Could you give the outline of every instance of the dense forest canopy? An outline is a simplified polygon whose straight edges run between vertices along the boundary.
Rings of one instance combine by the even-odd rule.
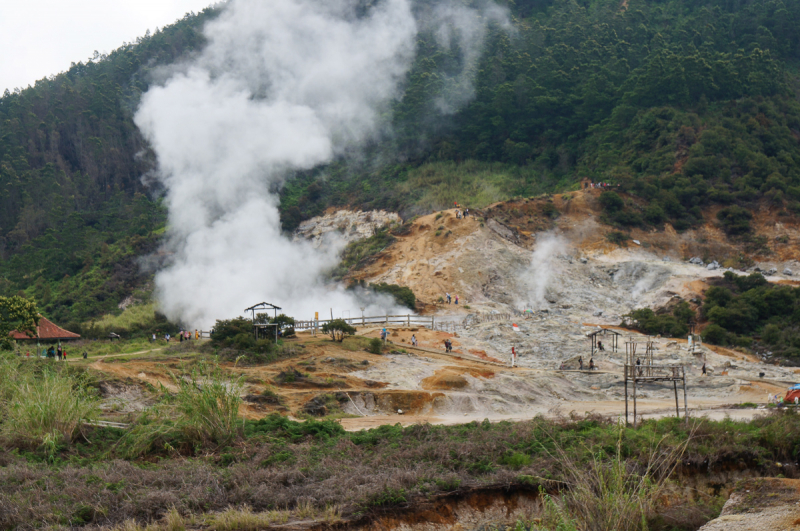
[[[293,177],[282,191],[281,211],[286,229],[332,205],[389,208],[409,214],[447,205],[457,193],[462,201],[479,203],[571,186],[583,177],[620,183],[622,189],[643,198],[644,207],[626,204],[609,213],[609,221],[624,226],[672,223],[680,231],[701,222],[705,204],[746,208],[765,200],[800,214],[800,110],[797,68],[800,57],[800,2],[773,0],[507,0],[512,24],[491,23],[477,63],[471,65],[461,48],[444,44],[430,30],[419,33],[416,59],[404,83],[402,95],[386,119],[392,133],[359,154]],[[217,13],[210,8],[112,52],[0,98],[0,295],[24,291],[57,319],[78,322],[112,310],[143,281],[136,257],[155,250],[166,219],[158,190],[144,178],[156,163],[131,118],[141,96],[161,67],[187,57],[203,45],[202,25]],[[453,86],[473,76],[471,100]],[[415,6],[421,13],[435,1],[418,0]]]

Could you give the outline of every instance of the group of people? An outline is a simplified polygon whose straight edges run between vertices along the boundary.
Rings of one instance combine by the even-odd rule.
[[[444,344],[446,352],[448,353],[452,352],[453,344],[452,346],[452,342],[449,338],[444,340]]]
[[[601,182],[597,183],[591,182],[589,184],[590,189],[591,188],[608,189],[614,186],[614,185],[611,184],[606,182]],[[619,188],[619,184],[615,185]]]
[[[185,340],[190,340],[194,337],[195,340],[199,340],[200,336],[199,332],[196,328],[193,335],[191,331],[186,330],[186,331],[183,330],[178,333],[179,342],[183,342]],[[165,333],[164,339],[167,343],[171,341],[172,337],[169,333]],[[153,333],[150,340],[152,342],[156,342],[157,338],[155,333]]]
[[[447,304],[451,304],[451,303],[453,299],[449,293],[448,291],[445,295],[445,299]],[[455,304],[458,305],[459,303],[459,296],[455,294],[454,301],[455,299]]]
[[[455,214],[457,219],[461,219],[465,218],[469,216],[469,209],[464,207],[463,211],[460,206],[457,202],[458,201],[454,201]]]
[[[60,345],[55,346],[51,346],[47,349],[43,349],[41,353],[41,357],[45,357],[49,359],[56,359],[60,361],[67,361],[67,354],[66,347],[59,344]],[[25,354],[27,358],[31,358],[31,352],[29,349]],[[85,360],[88,356],[88,353],[84,351],[82,356]]]

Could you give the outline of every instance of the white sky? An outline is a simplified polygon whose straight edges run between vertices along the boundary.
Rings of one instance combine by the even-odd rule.
[[[132,42],[147,31],[170,24],[191,11],[198,12],[217,0],[0,0],[0,95],[5,89],[24,88],[42,78],[67,70],[72,62],[86,61],[94,52],[107,53],[127,42]]]

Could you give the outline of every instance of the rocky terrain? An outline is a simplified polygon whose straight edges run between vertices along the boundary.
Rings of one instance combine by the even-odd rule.
[[[346,242],[350,242],[370,237],[377,231],[387,226],[403,222],[398,214],[379,210],[366,212],[345,210],[336,210],[323,216],[319,216],[303,221],[293,234],[293,240],[305,239],[310,241],[316,249],[333,238]]]

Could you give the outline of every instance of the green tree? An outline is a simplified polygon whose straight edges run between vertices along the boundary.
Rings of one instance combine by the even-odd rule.
[[[9,335],[12,330],[16,330],[27,334],[31,337],[35,337],[36,331],[40,317],[36,304],[32,301],[18,296],[6,297],[0,296],[0,349],[8,350],[12,347]]]
[[[323,333],[329,333],[334,341],[341,342],[344,340],[345,335],[355,335],[356,329],[348,324],[344,319],[336,319],[331,321],[324,323],[321,329]]]

